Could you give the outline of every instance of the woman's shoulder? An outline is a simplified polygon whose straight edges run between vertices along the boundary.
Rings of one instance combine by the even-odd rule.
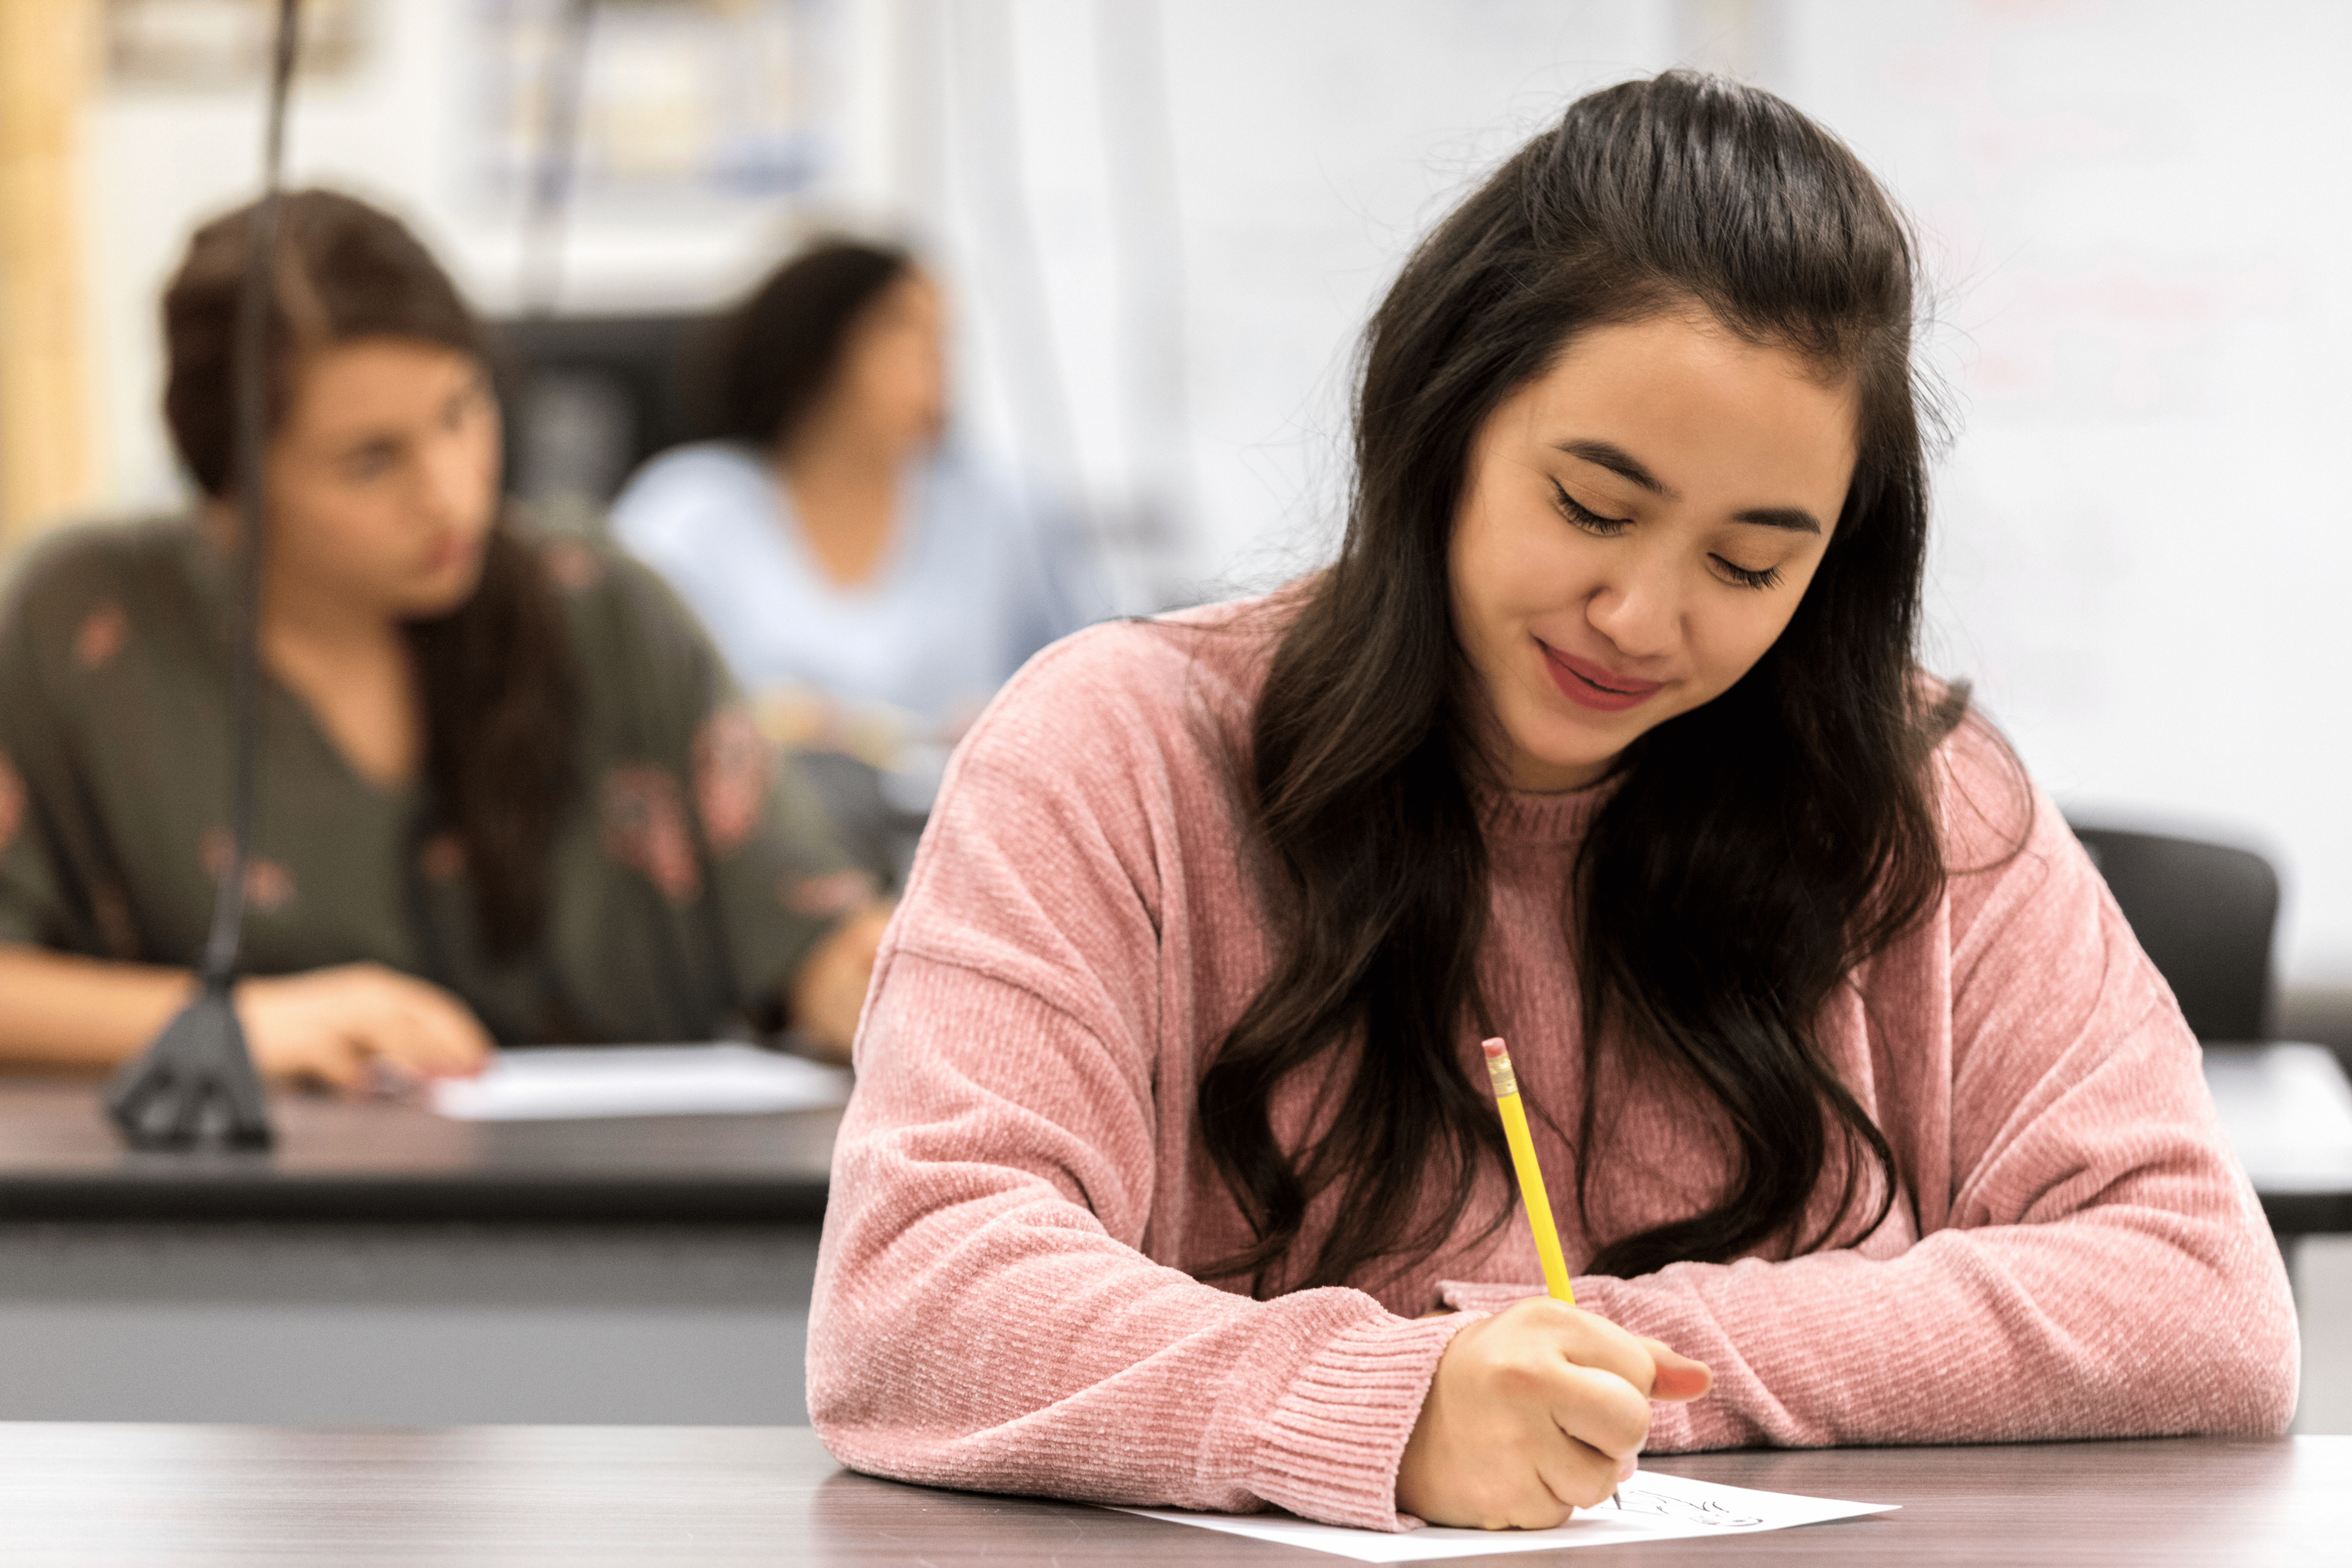
[[[1971,704],[1935,749],[1929,766],[1956,937],[1984,912],[2096,882],[2096,871],[2053,799],[2036,784],[2012,746],[1990,718]]]
[[[617,637],[635,641],[648,634],[699,633],[699,624],[664,574],[612,539],[594,530],[541,526],[526,516],[516,527],[520,540],[536,552],[576,635],[594,644]]]
[[[1108,752],[1225,751],[1247,728],[1249,714],[1293,607],[1286,593],[1099,623],[1058,640],[1031,658],[996,696],[971,731],[966,749],[1035,759],[1039,765]]]
[[[11,608],[28,595],[71,586],[137,585],[160,577],[183,577],[194,523],[185,517],[81,522],[58,527],[31,542],[17,554],[6,575],[6,598]]]
[[[1192,710],[1203,703],[1219,711],[1244,710],[1253,704],[1292,610],[1283,595],[1277,594],[1101,622],[1058,640],[1032,658],[1007,685],[994,706],[1007,710],[1065,712],[1102,704],[1147,714]]]
[[[76,524],[56,530],[26,548],[10,567],[0,598],[0,626],[8,646],[45,645],[79,635],[94,616],[111,620],[151,617],[160,605],[183,604],[189,595],[196,542],[192,522],[184,517]]]
[[[1948,731],[1936,745],[1929,760],[1930,787],[1937,805],[1948,866],[1957,872],[2007,858],[2029,844],[2051,816],[2023,763],[1996,724],[1958,689],[1934,693],[1941,703],[1968,703],[1954,714]]]
[[[699,441],[673,447],[651,458],[631,477],[611,506],[613,533],[633,550],[655,548],[676,531],[710,526],[712,521],[745,512],[759,513],[763,522],[774,505],[774,483],[759,454],[743,442]]]

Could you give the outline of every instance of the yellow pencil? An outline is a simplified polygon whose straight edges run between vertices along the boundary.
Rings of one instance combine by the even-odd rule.
[[[1572,1287],[1505,1040],[1498,1037],[1483,1041],[1486,1063],[1493,1081],[1510,1152],[1550,1298],[1572,1305],[1574,1300]]]
[[[1503,1038],[1485,1039],[1483,1046],[1513,1162],[1549,1297],[1573,1306],[1573,1290],[1512,1066]],[[1613,1489],[1612,1503],[1622,1510]]]

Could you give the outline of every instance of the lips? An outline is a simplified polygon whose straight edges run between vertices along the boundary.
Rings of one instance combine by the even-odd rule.
[[[1639,680],[1612,671],[1606,667],[1556,649],[1538,639],[1549,672],[1564,695],[1579,705],[1601,711],[1622,711],[1636,707],[1663,689],[1663,682]]]
[[[435,542],[425,552],[423,565],[426,574],[436,575],[462,567],[470,568],[481,549],[481,541],[458,533],[453,533]]]

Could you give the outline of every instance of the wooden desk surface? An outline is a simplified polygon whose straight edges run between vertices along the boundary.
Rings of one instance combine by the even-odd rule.
[[[806,1428],[499,1427],[353,1432],[198,1426],[0,1425],[0,1558],[10,1563],[207,1564],[289,1563],[479,1564],[1056,1563],[1064,1568],[1159,1563],[1324,1565],[1345,1560],[1091,1508],[908,1488],[840,1471]],[[1663,1542],[1468,1561],[1656,1567],[1758,1563],[1954,1564],[2289,1564],[2344,1561],[2344,1510],[2352,1494],[2352,1436],[2259,1441],[2193,1440],[1967,1448],[1736,1453],[1658,1460],[1657,1468],[1735,1484],[1904,1505],[1899,1512],[1722,1542]]]
[[[105,1119],[90,1080],[0,1078],[0,1221],[99,1220],[417,1221],[656,1223],[808,1223],[822,1217],[837,1110],[754,1116],[618,1119],[566,1122],[454,1122],[413,1105],[286,1094],[272,1097],[279,1143],[268,1152],[159,1153],[127,1151]]]

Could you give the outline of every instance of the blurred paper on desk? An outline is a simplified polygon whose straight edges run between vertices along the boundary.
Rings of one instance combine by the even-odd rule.
[[[431,1104],[444,1117],[466,1121],[768,1113],[845,1105],[853,1080],[851,1072],[740,1044],[722,1044],[526,1049],[503,1052],[475,1079],[439,1079],[431,1088]]]

